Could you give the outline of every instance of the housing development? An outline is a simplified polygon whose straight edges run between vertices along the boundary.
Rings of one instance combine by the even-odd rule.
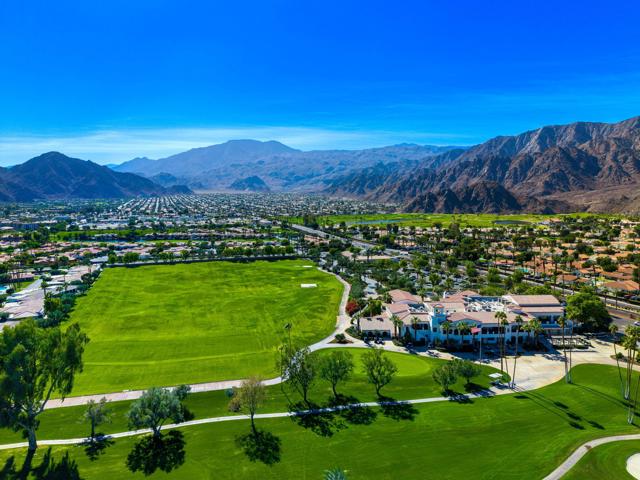
[[[83,477],[94,471],[113,478],[146,475],[167,475],[189,479],[213,468],[227,478],[252,476],[345,475],[349,478],[390,478],[399,467],[406,478],[419,478],[422,466],[379,453],[389,469],[383,471],[360,451],[363,435],[368,449],[386,444],[389,438],[439,438],[456,445],[475,445],[475,464],[442,462],[442,452],[428,453],[430,469],[437,478],[461,478],[479,463],[491,461],[493,445],[477,445],[478,433],[491,425],[492,433],[537,447],[509,469],[524,479],[535,469],[542,478],[585,478],[571,453],[580,445],[604,435],[636,435],[636,346],[640,336],[640,303],[637,281],[640,261],[640,220],[632,216],[584,215],[440,215],[387,213],[388,205],[301,195],[253,194],[172,195],[120,201],[51,202],[7,205],[2,222],[2,355],[15,355],[15,342],[40,328],[56,349],[33,351],[41,365],[66,364],[65,370],[32,373],[47,378],[52,390],[27,397],[5,396],[6,429],[0,430],[5,463],[24,459],[40,465],[41,452],[48,452]],[[78,357],[55,357],[63,346]],[[156,402],[168,402],[174,407],[158,410]],[[36,378],[20,373],[20,383]],[[215,439],[215,450],[201,438]],[[4,362],[5,376],[14,367]],[[553,454],[542,446],[554,444]]]

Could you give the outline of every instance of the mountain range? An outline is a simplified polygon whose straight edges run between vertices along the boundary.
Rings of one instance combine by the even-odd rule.
[[[234,182],[254,176],[260,178],[271,191],[320,192],[337,179],[356,171],[379,164],[401,162],[408,166],[454,148],[407,144],[360,150],[299,151],[276,141],[232,140],[221,144],[194,149],[158,160],[151,160],[147,158],[137,158],[112,167],[115,171],[134,173],[154,179],[161,174],[165,179],[171,176],[174,184],[184,184],[199,191],[229,191]],[[165,181],[163,185],[171,185]]]
[[[7,168],[0,168],[0,201],[9,201],[26,202],[35,200],[58,199],[67,199],[124,198],[143,195],[163,195],[175,193],[190,193],[189,189],[179,186],[166,188],[146,178],[133,174],[116,172],[106,167],[92,162],[69,157],[57,152],[49,152],[34,158],[22,164]]]
[[[141,157],[117,165],[103,166],[54,152],[47,153],[10,168],[0,168],[0,201],[28,201],[41,199],[90,198],[123,198],[132,196],[189,193],[193,190],[258,192],[279,191],[309,192],[398,204],[402,210],[416,212],[562,212],[575,211],[640,213],[640,116],[616,123],[578,122],[566,125],[546,126],[517,135],[496,137],[484,143],[470,147],[437,146],[406,144],[359,150],[299,151],[276,141],[236,140],[191,150],[157,160]]]
[[[513,136],[501,136],[462,151],[454,150],[431,158],[416,165],[380,165],[351,173],[334,181],[324,192],[333,195],[354,196],[372,200],[399,203],[405,211],[450,212],[516,212],[521,211],[544,212],[590,211],[595,212],[640,212],[640,116],[616,124],[580,122],[558,126],[547,126]]]

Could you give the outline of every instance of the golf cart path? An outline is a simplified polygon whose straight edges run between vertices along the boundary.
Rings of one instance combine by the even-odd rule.
[[[496,395],[511,393],[510,389],[506,388],[502,390],[484,390],[477,393],[463,394],[447,397],[431,397],[408,400],[357,403],[324,408],[291,412],[281,412],[256,414],[254,419],[267,419],[293,417],[308,414],[317,414],[334,412],[367,407],[378,407],[388,405],[408,405],[441,402],[458,402],[464,399],[490,398]],[[167,430],[205,424],[231,421],[246,420],[251,418],[247,415],[231,415],[227,416],[213,417],[187,421],[177,424],[162,425],[162,430]],[[70,439],[38,440],[38,446],[63,445],[75,445],[87,442],[89,438],[68,438]],[[103,438],[121,438],[151,433],[151,429],[140,429],[105,435]],[[29,442],[20,442],[16,443],[0,445],[0,450],[6,450],[27,447]]]
[[[570,471],[582,457],[588,453],[591,449],[604,444],[620,441],[636,440],[640,440],[640,434],[631,434],[627,435],[620,435],[604,437],[586,442],[577,449],[557,468],[542,480],[559,480]]]

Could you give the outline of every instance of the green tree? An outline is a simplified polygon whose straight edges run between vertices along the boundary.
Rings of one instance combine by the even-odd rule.
[[[382,349],[374,348],[369,350],[362,356],[362,360],[368,381],[375,386],[377,396],[380,396],[380,392],[382,388],[391,382],[397,371],[397,367],[384,353]]]
[[[241,383],[230,403],[230,409],[234,411],[243,411],[250,416],[251,428],[254,435],[257,435],[254,418],[258,410],[263,403],[266,397],[266,389],[260,377],[252,376]]]
[[[153,436],[157,438],[161,436],[161,427],[167,420],[171,420],[175,423],[181,423],[185,418],[186,409],[182,403],[190,391],[190,386],[183,385],[174,389],[166,389],[157,387],[153,387],[144,392],[139,399],[133,402],[127,415],[130,428],[135,429],[147,428],[152,430]]]
[[[44,410],[48,401],[54,392],[64,398],[72,391],[75,375],[83,369],[82,355],[88,339],[77,324],[72,324],[63,332],[58,328],[45,329],[37,326],[33,320],[25,320],[13,328],[4,328],[0,337],[0,425],[23,431],[28,439],[31,458],[37,447],[36,432],[39,424],[38,417]]]
[[[338,399],[337,388],[338,383],[348,380],[354,368],[352,356],[349,352],[337,349],[320,359],[319,366],[319,376],[331,384],[333,394],[336,399]]]
[[[566,317],[580,324],[585,330],[602,331],[607,329],[611,321],[611,317],[607,310],[605,305],[596,294],[588,290],[584,290],[567,297]]]
[[[96,428],[100,425],[111,421],[112,413],[108,407],[106,398],[102,397],[98,403],[94,400],[89,400],[86,405],[86,409],[83,415],[83,420],[90,424],[90,435],[89,437],[92,444],[95,440],[96,432]]]
[[[449,391],[451,385],[455,384],[457,380],[457,376],[456,369],[452,362],[447,362],[447,363],[438,367],[433,371],[432,376],[433,380],[439,385],[440,385],[445,393]]]
[[[308,393],[316,379],[317,367],[317,358],[312,356],[309,348],[294,349],[290,346],[283,346],[281,350],[281,355],[279,361],[283,378],[300,393],[305,403],[309,406]]]
[[[458,359],[454,359],[452,365],[455,372],[458,376],[465,378],[467,386],[471,383],[471,379],[480,375],[482,370],[481,370],[480,366],[469,360]]]

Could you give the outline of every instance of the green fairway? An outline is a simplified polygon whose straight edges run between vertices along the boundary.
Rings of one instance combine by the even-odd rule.
[[[102,393],[141,388],[243,378],[253,374],[275,376],[274,357],[275,348],[285,337],[284,324],[291,323],[291,337],[305,344],[311,344],[330,334],[334,327],[343,287],[336,278],[315,268],[306,268],[310,261],[279,261],[243,263],[213,262],[106,269],[87,295],[79,299],[70,321],[79,323],[90,338],[84,357],[85,370],[77,379],[73,394]],[[316,284],[317,288],[301,288],[301,284]]]
[[[329,215],[317,217],[320,225],[337,224],[344,222],[348,225],[383,225],[390,224],[402,227],[433,227],[437,222],[445,228],[456,222],[462,227],[475,227],[479,228],[500,227],[535,226],[543,221],[566,216],[585,216],[590,215],[603,217],[608,215],[579,213],[571,214],[556,214],[552,215],[544,214],[447,214],[425,213],[392,213],[388,214]],[[302,223],[302,217],[282,217],[292,223]]]
[[[399,409],[372,409],[355,416],[335,414],[318,417],[315,422],[303,422],[289,418],[257,420],[258,427],[276,437],[280,447],[267,449],[272,465],[266,465],[259,460],[251,461],[237,439],[249,432],[249,421],[237,421],[181,428],[185,443],[185,462],[168,474],[157,471],[151,478],[205,479],[212,478],[239,479],[319,479],[325,469],[338,466],[347,470],[350,480],[367,479],[461,479],[540,479],[556,467],[576,448],[589,439],[621,433],[638,432],[638,428],[626,424],[626,409],[619,397],[619,386],[615,367],[596,365],[580,365],[572,372],[575,384],[569,385],[562,381],[539,390],[463,402],[441,402],[417,405]],[[56,447],[52,448],[54,463],[67,451],[84,479],[145,478],[141,473],[133,475],[126,467],[126,457],[140,438],[119,439],[94,461],[88,459],[82,447]],[[23,451],[0,452],[0,466],[13,457],[16,465],[20,467]],[[33,464],[41,462],[46,449],[42,447]],[[575,478],[600,478],[584,476]]]
[[[609,480],[632,480],[634,477],[629,474],[626,469],[626,462],[629,457],[640,452],[640,441],[621,441],[599,446],[591,450],[564,476],[562,480],[581,480],[586,479]]]

